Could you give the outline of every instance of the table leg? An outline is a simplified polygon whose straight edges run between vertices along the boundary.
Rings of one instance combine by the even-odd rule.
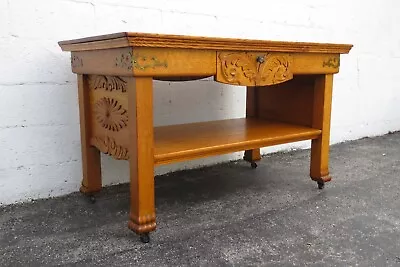
[[[257,92],[258,88],[256,87],[249,87],[248,85],[247,89],[246,100],[246,117],[256,117],[258,116],[257,101]],[[251,163],[253,168],[257,167],[256,161],[262,160],[261,159],[260,148],[254,148],[256,149],[247,150],[245,151],[243,159]]]
[[[329,152],[331,109],[332,94],[333,74],[323,75],[317,77],[315,82],[314,93],[313,118],[312,127],[323,130],[321,136],[317,139],[312,140],[310,173],[311,179],[317,181],[319,188],[323,189],[324,183],[331,180],[331,176],[329,174],[329,168],[328,164],[329,160]]]
[[[98,149],[90,145],[90,140],[91,136],[90,129],[90,110],[89,91],[88,80],[86,75],[78,74],[78,86],[79,102],[80,124],[81,145],[82,163],[82,168],[83,176],[82,183],[80,189],[81,192],[87,195],[91,195],[95,192],[100,191],[102,186],[101,175],[101,170],[100,153]]]
[[[128,106],[129,128],[129,143],[130,183],[131,202],[129,228],[141,236],[143,242],[149,242],[148,233],[156,229],[155,214],[154,177],[154,145],[153,112],[153,90],[151,77],[140,77],[136,78],[130,78],[128,84]]]

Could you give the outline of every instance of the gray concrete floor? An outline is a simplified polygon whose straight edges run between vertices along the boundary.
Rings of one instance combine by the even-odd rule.
[[[257,169],[253,170],[243,160],[196,170],[184,171],[162,176],[156,178],[156,201],[158,229],[151,237],[151,244],[142,244],[127,228],[129,204],[129,192],[128,185],[109,187],[99,194],[97,203],[91,204],[78,193],[63,197],[4,207],[0,208],[0,266],[43,266],[47,265],[90,266],[251,266],[400,266],[400,132],[388,135],[335,145],[331,147],[331,170],[334,180],[327,184],[324,190],[318,190],[316,184],[308,178],[309,151],[302,151],[272,154],[263,158]]]

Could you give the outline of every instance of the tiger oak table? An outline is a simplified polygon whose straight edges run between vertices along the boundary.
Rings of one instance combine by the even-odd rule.
[[[90,196],[102,188],[101,176],[100,151],[120,160],[130,160],[130,184],[131,202],[129,228],[140,235],[141,242],[149,242],[149,233],[155,229],[154,166],[244,150],[244,159],[256,167],[256,161],[260,160],[260,147],[312,139],[310,175],[320,189],[331,179],[328,168],[330,125],[333,74],[339,72],[340,54],[348,53],[353,45],[265,41],[135,33],[117,33],[113,34],[59,42],[63,51],[71,51],[71,70],[78,75],[78,81],[83,177],[80,191]],[[246,118],[157,127],[153,127],[153,80],[183,81],[200,79],[212,76],[218,82],[234,85],[247,86]]]

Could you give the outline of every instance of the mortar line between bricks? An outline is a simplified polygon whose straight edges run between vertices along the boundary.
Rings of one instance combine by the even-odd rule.
[[[59,166],[65,164],[76,162],[78,162],[81,160],[79,159],[71,159],[71,160],[56,162],[49,164],[32,164],[28,165],[14,166],[10,168],[0,168],[0,171],[15,170],[29,169],[29,168],[34,166],[37,167],[44,167],[55,166]]]
[[[31,82],[13,83],[0,83],[0,86],[24,86],[41,85],[67,85],[76,83],[72,81],[71,81],[67,81],[62,83],[56,82]]]
[[[79,125],[79,122],[75,122],[77,123],[63,124],[50,123],[42,124],[30,124],[26,125],[22,124],[5,126],[0,126],[0,130],[4,130],[11,129],[20,128],[37,127],[55,127],[74,126]]]

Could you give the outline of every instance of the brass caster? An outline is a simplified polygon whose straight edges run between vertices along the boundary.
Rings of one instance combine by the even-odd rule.
[[[87,195],[85,196],[89,202],[89,203],[93,204],[96,203],[96,199],[95,195],[91,194],[89,195]]]
[[[256,169],[258,165],[257,164],[256,162],[251,162],[251,167],[254,169]]]
[[[150,238],[149,233],[144,233],[140,234],[140,241],[143,243],[148,243],[150,242]]]
[[[93,195],[92,194],[89,198],[91,203],[93,204],[96,203],[96,197]]]
[[[317,182],[318,186],[319,189],[323,189],[324,188],[324,184],[326,184],[322,181],[319,181]]]

